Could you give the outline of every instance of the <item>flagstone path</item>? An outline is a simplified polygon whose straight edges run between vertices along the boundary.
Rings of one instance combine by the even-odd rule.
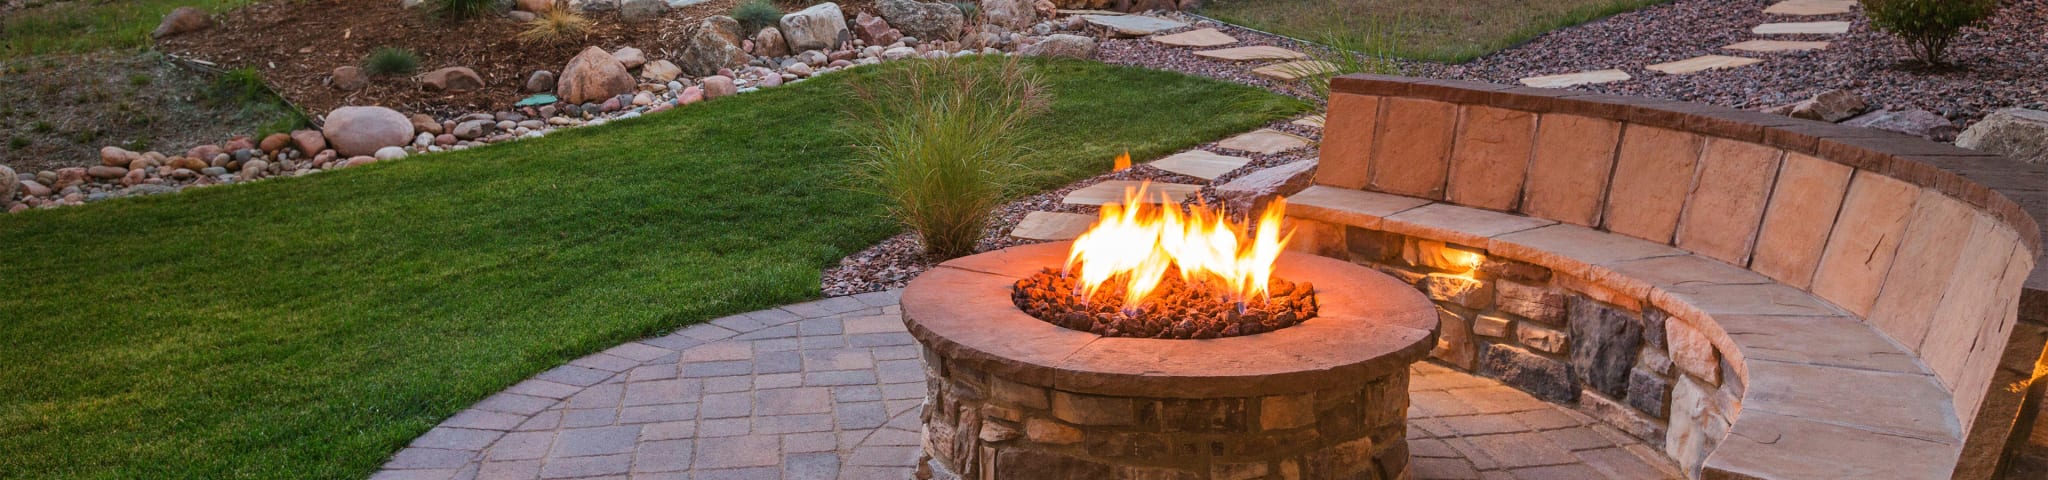
[[[920,414],[926,389],[920,350],[901,321],[897,290],[833,298],[721,318],[668,335],[630,342],[543,373],[483,400],[422,435],[388,461],[372,480],[719,479],[911,479],[920,453]],[[1540,400],[1498,382],[1423,362],[1412,367],[1409,439],[1414,479],[1524,478],[1625,479],[1677,478],[1677,470],[1652,448],[1581,413]]]
[[[1667,74],[1682,75],[1717,69],[1742,67],[1764,62],[1763,59],[1710,54],[1676,61],[1644,66],[1646,70]],[[1633,76],[1620,69],[1597,70],[1525,77],[1519,80],[1524,85],[1547,88],[1559,88],[1571,86],[1617,82],[1632,80]],[[1785,0],[1772,5],[1763,10],[1766,14],[1798,17],[1848,14],[1854,10],[1857,0]],[[1752,33],[1758,35],[1834,35],[1847,33],[1853,23],[1846,21],[1764,23],[1753,28]],[[1722,49],[1761,53],[1771,53],[1823,49],[1830,44],[1825,41],[1790,41],[1757,39],[1723,46]]]

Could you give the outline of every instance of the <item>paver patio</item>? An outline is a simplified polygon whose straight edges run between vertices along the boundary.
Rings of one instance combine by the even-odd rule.
[[[920,412],[927,389],[919,349],[901,321],[897,291],[829,298],[722,318],[665,336],[627,343],[535,376],[460,412],[395,454],[373,480],[591,479],[911,479],[920,450]],[[1409,431],[1414,479],[1454,479],[1567,475],[1577,478],[1675,478],[1676,470],[1655,450],[1578,412],[1542,401],[1495,381],[1424,363],[1413,366]]]

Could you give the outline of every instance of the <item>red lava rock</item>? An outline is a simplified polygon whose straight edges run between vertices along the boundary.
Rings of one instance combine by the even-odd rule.
[[[1092,297],[1084,300],[1077,293],[1073,277],[1049,268],[1017,282],[1012,297],[1013,304],[1034,317],[1066,328],[1114,337],[1189,339],[1217,338],[1255,334],[1293,326],[1316,315],[1317,307],[1313,285],[1306,283],[1298,284],[1275,278],[1269,284],[1269,299],[1250,299],[1241,304],[1227,300],[1222,291],[1207,283],[1184,282],[1177,273],[1169,272],[1145,303],[1134,309],[1123,307],[1121,282],[1114,281],[1099,288]]]

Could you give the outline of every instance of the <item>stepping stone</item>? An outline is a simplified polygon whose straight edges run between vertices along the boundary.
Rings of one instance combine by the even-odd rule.
[[[1850,13],[1856,4],[1856,0],[1788,0],[1772,5],[1764,10],[1765,14],[1804,16],[1829,15]]]
[[[1161,32],[1186,27],[1186,23],[1162,18],[1140,15],[1085,15],[1081,17],[1088,23],[1105,28],[1121,36],[1128,37],[1138,37],[1151,35]]]
[[[1236,43],[1238,40],[1213,28],[1204,28],[1175,34],[1150,37],[1151,41],[1170,46],[1193,47],[1214,47]]]
[[[1295,125],[1320,129],[1324,127],[1326,118],[1325,115],[1317,114],[1295,120],[1291,123]]]
[[[1135,191],[1142,182],[1116,180],[1103,182],[1076,190],[1061,200],[1066,204],[1099,206],[1108,203],[1122,203],[1127,190]],[[1200,186],[1194,185],[1152,182],[1145,190],[1145,196],[1140,199],[1141,203],[1181,202],[1198,193]]]
[[[1792,41],[1770,40],[1751,40],[1721,47],[1725,49],[1744,51],[1769,53],[1776,52],[1814,50],[1825,49],[1832,42],[1824,41]]]
[[[1316,75],[1337,72],[1339,67],[1331,63],[1318,60],[1301,60],[1297,61],[1268,65],[1254,69],[1252,73],[1283,81],[1292,81]]]
[[[1559,88],[1578,85],[1606,83],[1629,80],[1633,77],[1622,70],[1611,69],[1607,70],[1590,71],[1556,75],[1527,77],[1519,80],[1524,85],[1543,88]]]
[[[1049,241],[1074,239],[1084,232],[1099,218],[1095,215],[1055,212],[1034,211],[1028,213],[1013,230],[1010,235],[1017,238]]]
[[[1706,55],[1678,61],[1649,65],[1647,69],[1668,74],[1690,74],[1708,70],[1739,67],[1763,62],[1759,59],[1732,56],[1714,55]]]
[[[1224,174],[1237,169],[1249,163],[1248,159],[1217,154],[1201,150],[1183,152],[1149,163],[1153,167],[1172,172],[1211,181]]]
[[[1308,146],[1310,141],[1302,137],[1271,129],[1261,129],[1256,131],[1240,135],[1218,142],[1217,147],[1260,154],[1274,154]]]
[[[1195,52],[1197,56],[1214,59],[1232,61],[1271,60],[1294,60],[1307,58],[1306,54],[1300,52],[1273,46],[1247,46],[1241,47]]]
[[[1763,35],[1802,34],[1840,34],[1847,33],[1851,26],[1851,22],[1845,21],[1825,21],[1819,22],[1770,23],[1759,25],[1753,28],[1753,33]]]

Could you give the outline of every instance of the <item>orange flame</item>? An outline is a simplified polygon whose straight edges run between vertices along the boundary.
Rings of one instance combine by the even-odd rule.
[[[1131,168],[1131,158],[1127,150],[1126,152],[1115,158],[1114,163],[1113,171],[1122,171]]]
[[[1083,298],[1091,298],[1100,287],[1116,280],[1125,280],[1124,308],[1136,308],[1156,289],[1170,269],[1177,266],[1182,279],[1191,284],[1208,282],[1240,300],[1265,297],[1274,263],[1291,237],[1280,232],[1286,202],[1275,198],[1259,216],[1257,229],[1247,234],[1245,226],[1231,221],[1225,214],[1200,206],[1187,213],[1162,193],[1158,203],[1145,203],[1147,183],[1126,191],[1124,202],[1104,204],[1098,221],[1073,242],[1067,263],[1068,271],[1076,276]]]

